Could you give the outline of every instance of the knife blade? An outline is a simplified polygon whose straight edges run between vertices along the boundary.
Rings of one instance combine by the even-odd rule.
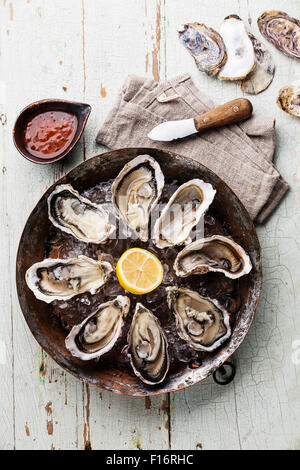
[[[219,106],[201,115],[188,119],[172,121],[167,121],[160,124],[153,128],[148,135],[148,138],[155,141],[171,141],[177,139],[186,137],[190,135],[210,129],[232,124],[248,119],[251,115],[253,110],[251,102],[244,98],[239,98]]]

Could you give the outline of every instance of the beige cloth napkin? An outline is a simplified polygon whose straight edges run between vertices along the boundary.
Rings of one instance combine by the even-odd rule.
[[[112,149],[132,146],[164,148],[195,159],[209,168],[222,178],[238,196],[245,206],[251,217],[257,222],[263,222],[274,209],[288,189],[288,185],[282,178],[272,163],[275,145],[274,119],[268,117],[254,115],[248,120],[238,125],[233,125],[191,136],[184,139],[166,143],[150,141],[147,135],[155,125],[168,120],[191,118],[203,113],[214,107],[213,101],[198,90],[187,73],[164,82],[157,82],[151,79],[143,78],[132,75],[128,77],[118,95],[117,100],[108,115],[97,136],[96,141]]]

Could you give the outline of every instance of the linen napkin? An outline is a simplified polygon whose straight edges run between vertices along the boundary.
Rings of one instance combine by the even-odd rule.
[[[269,117],[254,115],[249,119],[237,125],[232,125],[208,131],[171,142],[154,142],[146,136],[154,126],[164,121],[191,118],[203,113],[215,106],[212,100],[200,91],[194,84],[189,74],[184,74],[164,82],[158,82],[151,79],[130,75],[126,80],[118,94],[116,102],[109,113],[96,138],[97,142],[106,146],[111,149],[126,147],[155,147],[170,150],[194,159],[208,167],[226,182],[241,200],[254,221],[260,223],[264,221],[276,207],[288,189],[288,185],[283,179],[272,163],[275,145],[274,119]]]

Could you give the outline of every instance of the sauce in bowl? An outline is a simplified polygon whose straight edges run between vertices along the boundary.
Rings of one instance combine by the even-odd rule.
[[[76,132],[78,124],[78,120],[76,116],[70,113],[59,111],[47,111],[36,116],[27,123],[24,136],[25,147],[28,152],[34,156],[44,159],[49,159],[59,155],[71,144]]]

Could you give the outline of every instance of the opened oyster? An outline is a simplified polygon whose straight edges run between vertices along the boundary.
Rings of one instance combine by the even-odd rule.
[[[161,383],[165,378],[169,368],[169,360],[167,340],[161,327],[156,317],[146,308],[141,303],[137,303],[131,326],[128,335],[128,341],[127,352],[134,372],[145,384],[154,385]]]
[[[226,17],[220,28],[220,34],[224,41],[227,53],[227,61],[217,77],[222,80],[240,80],[245,78],[253,69],[256,63],[253,45],[247,34],[243,21],[236,15],[231,15]]]
[[[196,226],[200,219],[206,212],[213,200],[216,192],[210,184],[206,183],[199,179],[194,179],[185,183],[178,188],[172,196],[167,204],[162,211],[160,216],[156,222],[154,227],[153,234],[154,242],[158,248],[162,248],[191,242],[190,233],[192,228]]]
[[[219,347],[230,335],[231,331],[229,323],[229,314],[218,303],[202,296],[192,290],[174,287],[167,287],[168,304],[173,310],[175,316],[178,334],[192,348],[199,351],[212,351]]]
[[[36,298],[50,304],[54,300],[67,300],[76,295],[88,292],[94,294],[100,287],[104,285],[113,271],[113,268],[109,262],[99,261],[81,255],[77,258],[69,259],[46,259],[31,266],[26,273],[26,281],[28,286],[33,292]]]
[[[130,301],[128,297],[119,295],[114,299],[99,306],[97,311],[88,316],[81,324],[74,326],[65,341],[66,347],[72,355],[84,361],[98,358],[110,350],[111,350],[121,333],[125,318],[129,310],[130,305]]]
[[[127,163],[112,184],[112,200],[117,210],[128,225],[142,241],[148,241],[148,226],[150,213],[160,196],[164,185],[164,177],[159,165],[153,158],[147,155],[140,155]]]
[[[257,94],[263,91],[269,86],[273,79],[275,70],[275,66],[270,53],[263,43],[259,41],[250,33],[247,34],[252,42],[254,48],[256,60],[256,64],[253,70],[245,79],[240,82],[240,86],[243,91],[250,94]]]
[[[291,17],[284,12],[273,10],[264,12],[257,20],[258,26],[261,33],[266,39],[272,43],[275,47],[288,56],[300,59],[300,21]]]
[[[92,203],[91,201],[83,197],[69,184],[57,186],[48,198],[48,210],[49,218],[53,225],[63,231],[72,235],[76,238],[87,243],[104,243],[116,228],[110,223],[108,214],[101,205]]]
[[[282,88],[279,92],[277,99],[277,103],[280,108],[287,113],[295,117],[300,117],[300,84],[293,84],[295,85],[286,86]]]
[[[226,49],[222,37],[213,29],[205,26],[204,24],[200,24],[195,22],[196,23],[186,23],[179,31],[179,36],[183,42],[183,43],[193,57],[199,70],[208,74],[209,75],[217,75],[226,62],[227,58]]]
[[[174,263],[174,270],[179,277],[186,277],[193,274],[204,274],[208,272],[221,272],[231,279],[235,279],[249,273],[252,269],[252,265],[249,257],[241,246],[229,238],[220,235],[216,235],[211,237],[199,239],[195,241],[183,249],[177,256]]]

